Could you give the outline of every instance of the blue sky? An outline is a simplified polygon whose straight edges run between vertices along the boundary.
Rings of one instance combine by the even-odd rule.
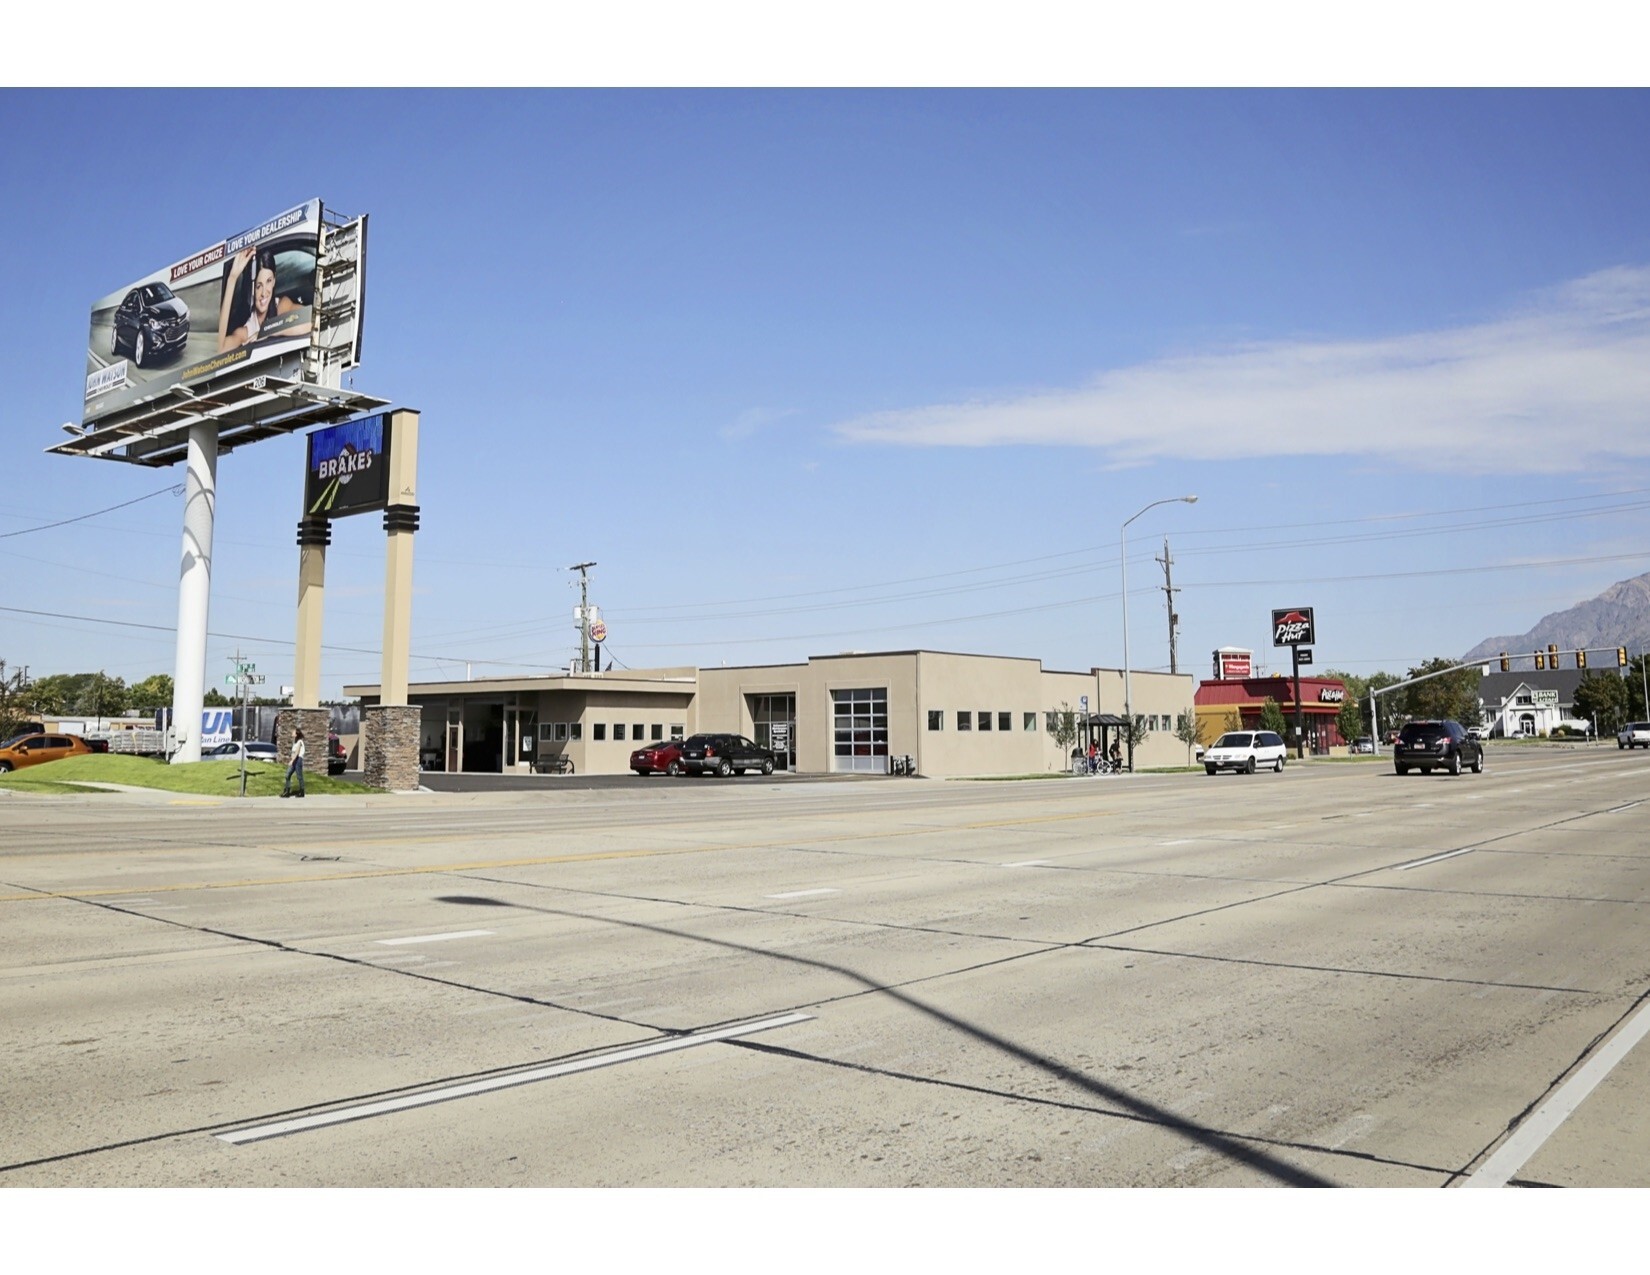
[[[561,668],[577,649],[573,563],[594,560],[593,589],[621,667],[773,663],[844,650],[931,648],[1040,657],[1051,669],[1122,663],[1119,527],[1146,503],[1195,492],[1199,503],[1154,508],[1129,527],[1130,657],[1135,668],[1167,667],[1163,538],[1175,557],[1182,669],[1206,676],[1212,647],[1246,644],[1267,660],[1272,607],[1315,606],[1318,666],[1393,671],[1508,633],[1650,568],[1650,94],[1643,91],[947,90],[104,91],[0,90],[0,171],[7,173],[0,315],[8,498],[0,516],[0,657],[37,675],[100,668],[130,680],[173,669],[181,499],[168,493],[50,532],[29,530],[181,485],[183,473],[43,454],[78,417],[88,310],[95,298],[309,197],[371,218],[366,345],[355,388],[422,411],[413,680]],[[286,437],[222,458],[207,685],[219,685],[238,646],[275,685],[290,681],[304,444]],[[323,691],[378,678],[384,541],[375,516],[340,521],[329,556]],[[299,103],[311,138],[286,128]]]

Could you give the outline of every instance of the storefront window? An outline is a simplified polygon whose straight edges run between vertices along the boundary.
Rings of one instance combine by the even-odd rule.
[[[887,688],[858,688],[832,691],[834,737],[832,770],[837,771],[865,771],[879,773],[887,771],[888,743]]]

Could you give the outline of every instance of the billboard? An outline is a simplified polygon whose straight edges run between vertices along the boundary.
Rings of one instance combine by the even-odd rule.
[[[1315,627],[1312,607],[1278,609],[1272,610],[1273,646],[1290,646],[1311,645],[1315,643]]]
[[[235,232],[184,259],[114,291],[93,304],[90,320],[82,423],[87,426],[181,384],[195,389],[253,366],[295,377],[315,332],[318,263],[322,231],[322,205],[317,198]],[[290,366],[278,369],[270,365],[283,361]]]
[[[386,414],[376,414],[309,433],[304,504],[306,515],[331,518],[385,508],[388,501],[390,431]]]
[[[1216,680],[1239,679],[1247,679],[1253,675],[1252,651],[1242,648],[1224,647],[1216,649],[1213,653],[1214,675]]]

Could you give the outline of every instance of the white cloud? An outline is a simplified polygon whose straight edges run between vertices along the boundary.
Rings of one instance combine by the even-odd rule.
[[[719,435],[724,441],[739,441],[750,437],[763,429],[796,413],[796,408],[777,410],[758,408],[751,408],[743,411],[730,423],[720,428]]]
[[[1540,296],[1515,314],[1492,322],[1366,341],[1276,341],[1173,357],[1102,373],[1085,387],[876,413],[843,422],[835,431],[849,441],[924,446],[1052,445],[1100,448],[1117,467],[1158,461],[1300,456],[1367,458],[1412,468],[1469,473],[1573,472],[1620,460],[1650,458],[1650,267],[1621,267],[1600,272]]]

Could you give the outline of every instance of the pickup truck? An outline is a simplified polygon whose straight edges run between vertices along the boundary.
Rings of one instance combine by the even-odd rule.
[[[1618,748],[1625,749],[1640,747],[1650,749],[1650,722],[1628,722],[1618,734]]]

